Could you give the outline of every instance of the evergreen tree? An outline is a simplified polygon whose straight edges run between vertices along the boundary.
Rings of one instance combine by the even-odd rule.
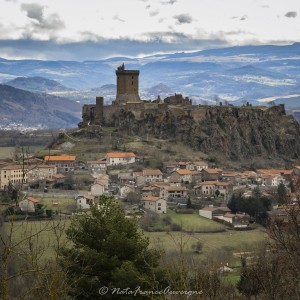
[[[277,196],[278,204],[281,205],[287,203],[287,190],[284,184],[282,183],[281,182],[278,186],[277,192]]]
[[[109,291],[114,288],[119,289],[129,288],[133,290],[140,285],[142,290],[156,290],[160,270],[158,266],[160,255],[159,251],[149,249],[149,241],[138,228],[136,219],[131,218],[127,218],[116,202],[111,197],[101,196],[100,199],[99,208],[92,207],[91,212],[76,217],[72,219],[71,224],[66,233],[68,238],[73,244],[72,248],[63,248],[61,263],[65,270],[72,290],[70,294],[76,299],[99,299],[99,288],[103,286],[108,287]],[[101,295],[101,299],[119,299],[120,295],[113,294],[109,292],[105,295]],[[132,295],[122,295],[122,299],[132,299]]]

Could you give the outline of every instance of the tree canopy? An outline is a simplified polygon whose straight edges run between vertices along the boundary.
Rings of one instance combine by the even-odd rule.
[[[139,286],[145,290],[151,288],[156,288],[157,277],[160,271],[158,266],[159,262],[160,254],[157,250],[149,249],[149,241],[138,228],[136,219],[130,218],[126,218],[123,212],[118,205],[112,198],[105,196],[101,196],[100,199],[99,207],[92,207],[90,213],[86,213],[78,216],[72,219],[71,224],[67,231],[67,236],[73,243],[73,247],[63,249],[61,262],[66,271],[72,290],[71,295],[76,299],[99,299],[99,288],[106,285],[109,289],[118,288],[135,288]],[[104,299],[113,299],[119,295],[108,294],[100,297]],[[121,296],[126,299],[126,295]]]

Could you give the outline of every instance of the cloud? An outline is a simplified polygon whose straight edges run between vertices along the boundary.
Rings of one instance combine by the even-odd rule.
[[[149,9],[150,9],[151,5],[148,5],[144,8]]]
[[[181,15],[177,15],[172,18],[176,19],[178,24],[187,24],[192,23],[193,19],[192,18],[189,14],[179,14]]]
[[[42,22],[43,20],[43,13],[44,7],[38,4],[34,3],[27,4],[23,3],[21,6],[21,9],[26,12],[28,18],[38,20],[36,21]]]
[[[161,4],[164,5],[172,5],[178,1],[176,0],[169,0],[167,1],[161,1]]]
[[[127,22],[123,19],[122,19],[117,15],[116,14],[113,18],[113,20],[116,20],[122,22]]]
[[[247,18],[248,20],[248,16],[247,15],[243,15],[240,19],[242,21],[246,20]]]
[[[285,16],[285,17],[290,18],[296,18],[297,16],[297,12],[294,11],[290,11],[286,13]]]
[[[151,17],[156,16],[159,14],[159,10],[157,10],[149,12],[149,14]]]
[[[47,16],[44,15],[44,7],[38,4],[34,3],[30,3],[26,4],[24,2],[21,6],[21,9],[26,12],[27,17],[32,20],[32,24],[31,24],[33,28],[27,28],[27,32],[24,33],[25,35],[32,31],[33,32],[46,31],[51,30],[49,31],[53,31],[61,29],[65,27],[64,23],[60,18],[58,14],[54,13]]]

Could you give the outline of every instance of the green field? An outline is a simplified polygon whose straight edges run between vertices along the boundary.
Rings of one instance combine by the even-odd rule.
[[[168,210],[167,215],[170,215],[172,219],[172,222],[182,226],[182,229],[186,231],[193,231],[210,232],[214,231],[223,230],[225,229],[225,226],[221,224],[206,218],[200,216],[196,213],[192,214],[184,214],[176,213],[176,212],[172,210]]]
[[[15,151],[15,147],[0,147],[0,159],[4,159],[8,158],[12,159],[14,156]]]
[[[42,263],[44,259],[49,259],[54,258],[55,254],[55,247],[57,247],[58,240],[61,245],[66,245],[68,241],[67,241],[65,233],[65,229],[67,229],[70,224],[70,219],[61,218],[63,219],[57,219],[46,221],[17,221],[9,223],[5,223],[5,233],[12,236],[12,245],[17,245],[21,252],[19,253],[25,253],[32,249],[31,252],[33,253],[37,251],[37,256],[39,256],[39,261]],[[13,246],[15,251],[17,252],[16,246]],[[32,244],[34,247],[32,248]]]
[[[44,209],[51,209],[55,212],[57,211],[61,213],[65,213],[69,214],[75,211],[76,209],[76,202],[74,198],[50,198],[44,197],[46,198],[39,198],[40,203],[44,205]]]
[[[222,255],[224,258],[230,256],[230,260],[228,263],[239,266],[240,262],[240,257],[239,253],[253,250],[257,248],[258,244],[262,243],[266,238],[266,234],[258,228],[254,230],[244,231],[229,231],[218,233],[195,233],[173,232],[146,232],[145,235],[150,238],[150,242],[153,247],[164,251],[166,256],[171,255],[179,255],[181,251],[187,258],[197,262],[201,261],[203,262],[209,259],[216,259],[212,256],[221,256],[218,258],[223,264],[228,262],[222,260]],[[200,254],[195,253],[192,247],[197,244],[198,241],[203,244],[203,248]],[[237,256],[232,254],[237,253]]]

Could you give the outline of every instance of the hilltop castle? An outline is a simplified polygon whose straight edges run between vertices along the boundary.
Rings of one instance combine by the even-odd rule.
[[[135,135],[143,137],[149,135],[161,139],[169,139],[175,143],[181,142],[210,155],[217,154],[233,160],[256,157],[265,158],[273,157],[288,158],[300,158],[300,125],[290,116],[286,115],[284,105],[273,106],[268,108],[248,105],[240,107],[229,105],[193,105],[191,100],[179,94],[161,100],[158,96],[153,102],[140,99],[138,87],[139,70],[128,70],[122,65],[116,71],[117,90],[116,98],[111,105],[104,105],[103,97],[96,97],[96,105],[83,105],[82,120],[79,124],[80,132],[99,134],[103,133],[102,126],[115,127],[117,132],[126,135]]]
[[[112,124],[112,120],[121,112],[132,112],[137,120],[148,114],[155,114],[161,111],[167,111],[169,105],[178,106],[191,106],[193,101],[186,97],[185,98],[180,94],[176,94],[161,100],[159,96],[155,101],[149,101],[141,100],[139,94],[139,70],[126,70],[124,64],[123,64],[115,70],[116,76],[117,89],[116,98],[112,103],[112,105],[104,105],[104,101],[103,97],[96,97],[96,104],[88,105],[83,105],[82,116],[82,121],[79,125],[80,129],[92,125]]]

